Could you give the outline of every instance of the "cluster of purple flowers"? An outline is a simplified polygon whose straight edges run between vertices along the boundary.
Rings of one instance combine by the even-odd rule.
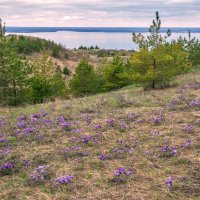
[[[132,174],[133,172],[133,168],[131,168],[128,170],[125,169],[127,168],[121,167],[119,168],[117,168],[114,172],[114,178],[113,180],[117,182],[123,182],[127,180]]]
[[[128,154],[126,153],[133,154],[134,149],[130,147],[126,146],[128,147],[120,147],[115,149],[114,151],[114,155],[112,155],[116,158],[120,159],[126,155]]]
[[[86,115],[85,118],[87,124],[91,124],[92,119],[91,118],[89,115]]]
[[[101,154],[99,158],[101,159],[99,160],[108,160],[109,158],[109,156],[104,154]]]
[[[101,135],[101,133],[95,133],[97,134],[85,136],[81,135],[79,137],[82,142],[82,143],[87,144],[90,142],[97,143],[95,144],[99,143],[99,138]]]
[[[193,128],[193,126],[191,125],[186,125],[184,128],[184,130],[188,133],[192,132]]]
[[[153,121],[154,125],[159,125],[163,120],[164,122],[164,117],[161,113],[160,115],[156,116],[153,117]]]
[[[13,169],[15,168],[15,164],[11,163],[5,163],[2,165],[0,165],[0,175],[7,175],[11,174]]]
[[[172,187],[172,183],[173,183],[172,177],[168,177],[166,181],[166,183],[169,189],[170,188]]]
[[[22,116],[18,116],[17,119],[19,121],[24,121],[28,118],[27,117],[26,115],[20,115]]]
[[[74,178],[74,176],[70,175],[65,175],[67,176],[62,176],[55,179],[54,181],[56,184],[57,185],[63,184],[61,185],[66,184],[67,184],[71,182]]]
[[[120,123],[120,131],[125,131],[130,127],[123,121],[121,122]]]
[[[75,134],[80,132],[84,130],[83,128],[78,128],[80,129],[74,129],[70,131],[71,133]]]
[[[195,100],[197,101],[192,101],[190,102],[190,106],[195,107],[199,107],[200,109],[200,101]]]
[[[195,83],[197,84],[191,84],[190,83],[189,88],[196,90],[200,89],[200,83]]]
[[[200,125],[200,119],[198,119],[197,118],[196,123]]]
[[[191,144],[191,139],[187,139],[186,142],[181,146],[184,148],[190,148]]]
[[[80,150],[80,147],[74,146],[73,147],[67,148],[66,147],[65,152],[75,152]]]
[[[102,125],[101,124],[97,124],[93,127],[96,129],[101,129],[102,127]]]
[[[0,166],[0,170],[5,170],[12,169],[16,166],[12,163],[6,163]]]
[[[5,122],[1,120],[0,121],[0,127],[6,124],[5,123]]]
[[[159,157],[167,157],[176,156],[177,154],[177,148],[178,147],[174,146],[170,148],[168,144],[165,145],[165,146],[160,149],[160,152]]]
[[[18,122],[17,125],[18,128],[25,128],[26,126],[26,122],[24,121],[20,121],[22,122]]]
[[[115,120],[113,119],[107,119],[106,121],[108,126],[110,127],[114,127],[114,124]]]
[[[128,115],[128,119],[131,121],[135,121],[133,120],[137,119],[137,114],[135,113],[129,113]]]
[[[33,172],[34,173],[30,176],[32,181],[43,181],[44,180],[46,175],[47,175],[48,169],[47,171],[48,167],[49,166],[40,166]]]
[[[63,116],[59,116],[61,117],[58,117],[57,122],[58,120],[58,123],[64,130],[69,129],[72,125],[70,122],[66,121],[64,117]]]
[[[133,169],[131,167],[127,172],[126,168],[122,167],[118,168],[114,171],[114,176],[117,177],[121,176],[122,175],[129,176],[133,173]]]
[[[71,127],[71,123],[66,121],[64,121],[60,123],[60,126],[64,129],[66,130],[67,129]]]
[[[10,148],[6,148],[1,150],[0,149],[0,154],[3,154],[1,155],[6,156],[11,153],[11,149]]]
[[[7,143],[8,141],[5,135],[1,133],[0,134],[0,143]]]

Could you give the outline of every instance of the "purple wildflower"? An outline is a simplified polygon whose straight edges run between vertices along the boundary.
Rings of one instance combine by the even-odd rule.
[[[133,171],[133,170],[131,167],[127,172],[126,168],[122,167],[118,168],[114,171],[114,178],[115,176],[114,180],[118,182],[121,182],[126,181],[128,177],[132,175]]]
[[[20,121],[24,121],[28,118],[27,117],[26,115],[21,115],[23,116],[18,116],[17,120]]]
[[[175,157],[177,154],[177,148],[178,147],[174,146],[172,148],[172,153]]]
[[[102,127],[102,125],[101,124],[97,124],[93,127],[95,127],[95,129],[101,129]]]
[[[26,124],[23,120],[21,123],[20,121],[17,125],[18,128],[25,128],[26,126]]]
[[[15,164],[11,163],[4,163],[4,164],[0,166],[0,171],[8,171],[14,168],[15,168]]]
[[[154,116],[153,118],[153,122],[155,125],[159,125],[163,120],[164,122],[164,116],[162,115],[158,115],[160,116]]]
[[[190,148],[191,144],[191,139],[187,139],[185,143],[185,144],[182,145],[183,148]]]
[[[193,129],[193,126],[191,125],[186,125],[184,128],[186,132],[190,133]]]
[[[113,127],[114,127],[114,121],[116,120],[112,119],[107,119],[106,121],[108,125],[108,126]]]
[[[4,155],[5,156],[6,156],[11,153],[11,149],[10,148],[6,148],[2,150],[0,150],[0,154]]]
[[[173,181],[171,177],[168,177],[166,181],[166,183],[168,187],[169,188],[173,187],[172,186]]]
[[[190,104],[191,107],[200,107],[200,101],[191,101]]]
[[[38,170],[35,170],[31,176],[30,176],[33,181],[43,181],[44,180],[46,175],[47,175],[48,169],[47,171],[48,166],[40,166],[36,169]]]
[[[33,113],[32,118],[39,119],[40,117],[40,115],[38,114],[34,114]]]
[[[71,182],[74,178],[74,176],[68,175],[66,176],[62,176],[54,180],[54,181],[57,185],[62,184],[67,184]]]
[[[108,158],[108,155],[101,154],[100,156],[100,160],[108,160],[109,156]]]
[[[62,122],[61,121],[60,126],[64,129],[68,129],[71,125],[71,123],[66,121]]]
[[[133,113],[132,113],[128,114],[128,116],[129,120],[133,121],[137,118],[137,114]]]
[[[86,115],[85,118],[87,124],[91,124],[92,119],[91,118],[89,115]]]
[[[120,125],[120,130],[122,131],[126,131],[124,130],[128,129],[128,126],[125,122],[121,122]]]
[[[185,182],[187,181],[187,179],[184,175],[184,177],[182,177],[182,181]]]

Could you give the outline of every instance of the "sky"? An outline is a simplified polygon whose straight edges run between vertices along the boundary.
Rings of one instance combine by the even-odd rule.
[[[40,27],[38,26],[53,27],[53,26],[60,27],[146,27],[150,25],[156,11],[160,12],[163,27],[200,27],[200,0],[0,0],[0,17],[6,22],[7,26],[33,26]]]

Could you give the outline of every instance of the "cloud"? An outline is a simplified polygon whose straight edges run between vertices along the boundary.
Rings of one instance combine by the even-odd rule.
[[[0,4],[1,12],[0,16],[6,21],[8,26],[141,26],[149,26],[154,15],[155,11],[159,10],[162,18],[163,26],[192,27],[200,27],[200,0],[122,0],[50,0],[36,0],[32,1],[22,0],[0,0]]]

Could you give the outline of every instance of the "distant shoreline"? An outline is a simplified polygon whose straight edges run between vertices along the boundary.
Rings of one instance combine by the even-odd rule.
[[[134,32],[139,33],[144,33],[148,32],[148,28],[142,27],[7,27],[6,29],[7,33],[31,33],[50,32],[58,32],[62,31],[73,32],[93,32],[118,33],[130,33]],[[189,29],[191,33],[200,33],[200,28],[189,28],[186,27],[186,28],[163,28],[162,27],[161,32],[165,32],[169,29],[173,32],[176,33],[187,33]]]

